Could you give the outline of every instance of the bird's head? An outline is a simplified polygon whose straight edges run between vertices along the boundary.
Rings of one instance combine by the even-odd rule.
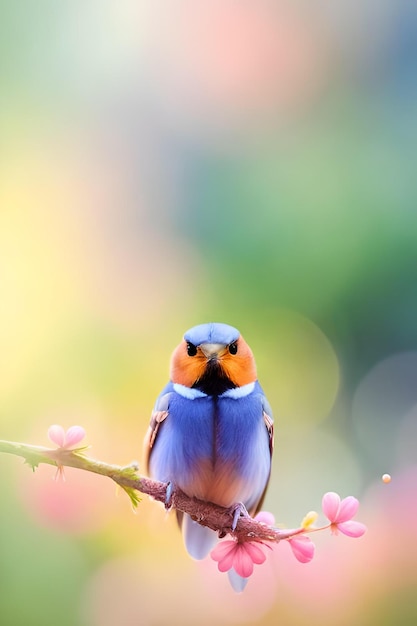
[[[186,332],[183,340],[174,351],[171,361],[170,373],[171,381],[192,388],[198,388],[209,394],[218,394],[228,389],[245,385],[256,381],[257,376],[254,358],[251,350],[237,329],[231,326],[220,323],[209,323],[196,326]]]

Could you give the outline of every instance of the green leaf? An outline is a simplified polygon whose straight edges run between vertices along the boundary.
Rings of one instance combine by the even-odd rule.
[[[24,464],[26,464],[31,468],[34,473],[37,468],[38,468],[39,462],[32,460],[29,458],[28,458],[24,460]]]
[[[126,493],[129,497],[132,505],[135,510],[141,500],[141,499],[138,495],[138,491],[130,487],[121,485],[121,486]]]

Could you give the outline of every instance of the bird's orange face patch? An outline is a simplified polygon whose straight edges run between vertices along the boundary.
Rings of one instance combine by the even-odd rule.
[[[203,376],[207,363],[207,359],[201,350],[197,349],[195,356],[189,356],[187,350],[187,343],[184,339],[174,351],[171,359],[170,376],[172,382],[180,384],[190,388]]]
[[[241,335],[235,343],[237,348],[236,353],[227,346],[222,350],[219,351],[216,358],[224,373],[235,385],[239,387],[256,381],[257,376],[254,358],[251,350]],[[191,388],[204,374],[209,359],[199,347],[193,357],[189,355],[187,349],[187,343],[184,339],[173,353],[171,361],[170,375],[172,382],[181,384]]]
[[[219,360],[221,366],[229,379],[239,387],[256,381],[257,377],[256,367],[252,351],[241,335],[236,343],[237,347],[237,351],[234,355],[227,348],[224,354]]]

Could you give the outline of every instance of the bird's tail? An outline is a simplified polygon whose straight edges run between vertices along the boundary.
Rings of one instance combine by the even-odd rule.
[[[248,578],[245,578],[236,573],[236,572],[232,567],[232,569],[228,571],[228,575],[229,581],[231,585],[235,592],[240,593],[244,590],[248,581]]]
[[[203,526],[192,520],[190,516],[184,513],[182,520],[182,530],[184,542],[188,553],[195,559],[200,560],[204,559],[215,545],[217,541],[217,534],[209,528]]]

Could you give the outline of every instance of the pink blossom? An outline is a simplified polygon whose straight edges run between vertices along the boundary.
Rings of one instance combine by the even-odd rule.
[[[221,542],[211,551],[210,555],[212,559],[218,562],[218,567],[219,571],[224,572],[231,570],[233,568],[238,575],[244,578],[248,578],[253,572],[253,564],[261,564],[266,560],[266,556],[263,551],[259,546],[259,542],[249,542],[251,541],[240,542],[233,540],[227,540]]]
[[[257,521],[270,526],[274,526],[275,524],[275,519],[272,513],[265,511],[261,511],[253,518]]]
[[[341,500],[339,495],[334,492],[328,492],[323,496],[322,503],[323,512],[330,522],[330,526],[333,533],[341,532],[346,535],[352,537],[361,537],[366,531],[366,526],[359,522],[352,520],[358,510],[359,502],[355,497],[349,496]]]
[[[48,436],[50,440],[54,443],[60,448],[70,449],[77,445],[85,436],[85,430],[80,426],[71,426],[66,432],[63,427],[59,425],[52,425],[48,430]]]
[[[300,534],[288,539],[288,542],[296,559],[302,563],[307,563],[311,561],[314,555],[315,545],[309,537]]]

